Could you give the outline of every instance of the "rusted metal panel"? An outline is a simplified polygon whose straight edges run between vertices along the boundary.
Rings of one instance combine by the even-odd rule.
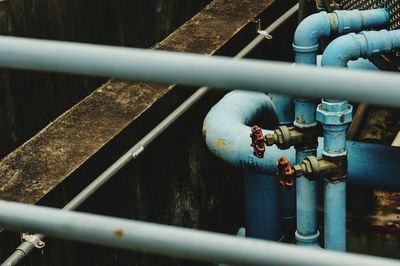
[[[0,170],[2,174],[0,181],[0,198],[10,200],[33,204],[38,201],[83,164],[131,123],[139,117],[152,105],[175,86],[171,85],[158,85],[146,83],[130,82],[111,80],[99,88],[85,99],[66,112],[31,139],[6,157],[0,163]],[[232,0],[216,0],[153,48],[158,49],[207,54],[212,54],[216,52],[255,17],[272,4],[275,0],[244,0],[240,1]]]

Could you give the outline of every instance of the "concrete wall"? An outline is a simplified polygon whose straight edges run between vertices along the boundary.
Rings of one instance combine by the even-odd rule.
[[[0,3],[0,34],[17,36],[82,42],[130,46],[135,47],[149,47],[161,40],[212,0],[105,0],[87,1],[65,0],[8,0]],[[92,91],[105,80],[62,75],[18,71],[0,70],[0,157],[4,156],[28,139],[59,115]]]

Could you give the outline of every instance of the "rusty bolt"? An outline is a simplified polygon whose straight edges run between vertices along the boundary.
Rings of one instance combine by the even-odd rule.
[[[293,171],[294,169],[295,176],[299,177],[303,175],[303,171],[301,166],[297,164],[293,166]]]

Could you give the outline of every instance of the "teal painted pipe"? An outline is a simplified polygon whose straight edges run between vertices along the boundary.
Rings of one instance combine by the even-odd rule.
[[[361,11],[357,10],[337,10],[332,13],[320,12],[307,17],[300,23],[295,32],[293,47],[295,51],[295,60],[296,64],[301,64],[316,65],[316,58],[319,47],[320,38],[328,37],[334,35],[342,35],[351,32],[356,32],[373,27],[382,27],[389,24],[389,13],[387,9],[381,8],[382,9],[365,10]],[[281,125],[288,125],[292,124],[294,120],[293,105],[294,103],[293,96],[287,96],[276,94],[271,94],[271,98],[275,105],[278,111],[278,115]]]
[[[251,140],[249,136],[252,123],[257,116],[266,117],[271,119],[271,125],[275,125],[277,119],[271,102],[265,94],[254,92],[249,94],[246,92],[231,92],[225,96],[210,110],[205,119],[203,125],[203,130],[206,144],[211,152],[225,162],[231,165],[245,170],[263,173],[270,175],[274,175],[276,171],[275,163],[280,156],[285,156],[290,162],[295,162],[295,152],[294,148],[286,150],[280,150],[275,146],[267,147],[264,159],[256,158],[253,154],[253,148],[250,146]],[[348,159],[350,163],[348,170],[348,182],[350,186],[356,186],[391,191],[400,191],[400,179],[396,178],[393,173],[398,171],[399,167],[391,162],[400,159],[400,148],[377,144],[347,141]],[[319,137],[319,144],[317,152],[318,156],[322,154],[324,143],[323,139]],[[265,130],[264,134],[272,133],[271,131]],[[391,157],[390,161],[386,159]]]
[[[355,60],[361,57],[368,58],[375,54],[384,53],[388,53],[400,48],[400,30],[389,31],[385,30],[379,31],[364,31],[359,34],[352,33],[335,39],[325,50],[322,59],[322,67],[330,67],[347,68],[349,60]],[[335,183],[325,182],[325,198],[324,202],[325,206],[325,248],[334,250],[345,251],[346,247],[346,181]],[[346,130],[348,124],[344,123],[324,124],[324,135],[325,145],[324,152],[328,154],[342,154],[346,152]],[[344,106],[339,101],[327,101],[332,108],[333,105]],[[348,163],[354,164],[353,160]]]
[[[293,46],[296,54],[295,64],[303,64],[316,65],[316,58],[319,47],[319,42],[321,38],[337,35],[336,36],[352,32],[358,32],[372,27],[376,28],[383,27],[389,24],[389,11],[384,8],[379,9],[367,10],[362,11],[356,10],[337,10],[332,13],[320,12],[312,15],[303,20],[296,29]]]
[[[343,68],[347,67],[350,60],[355,60],[361,57],[365,58],[369,58],[373,55],[381,53],[389,53],[400,48],[400,30],[386,31],[388,30],[382,30],[380,31],[364,31],[359,34],[351,33],[337,38],[328,45],[324,52],[322,59],[322,66],[327,67],[332,67]]]
[[[372,27],[380,27],[389,24],[389,12],[385,9],[377,9],[363,11],[353,10],[349,11],[345,10],[335,11],[331,13],[322,12],[309,16],[300,23],[295,31],[293,47],[295,52],[295,61],[296,65],[304,64],[313,65],[317,65],[317,55],[320,39],[334,35],[339,35]],[[296,238],[298,244],[303,245],[314,246],[318,244],[317,205],[317,185],[316,181],[311,181],[306,178],[302,177],[297,179],[296,189],[297,197],[297,227]],[[297,98],[295,108],[295,126],[302,128],[316,127],[315,113],[316,107],[316,100]],[[316,149],[296,150],[296,162],[301,163],[306,156],[316,156]],[[292,97],[286,96],[288,102],[292,101]]]
[[[264,174],[250,170],[245,169],[244,174],[245,219],[246,235],[248,237],[279,241],[282,240],[282,223],[281,218],[282,212],[281,210],[278,180],[269,174]],[[266,125],[272,125],[276,124],[277,120],[273,103],[265,93],[259,92],[231,91],[217,107],[223,113],[243,118],[246,124],[250,124],[255,117],[261,117]],[[226,136],[220,136],[218,145],[222,148],[236,144],[229,142],[231,134],[235,134],[235,130],[231,132],[225,131]],[[249,138],[250,130],[246,136],[248,148],[250,148],[251,139]],[[205,136],[209,134],[208,129],[203,130]],[[236,104],[239,99],[240,104]]]
[[[258,173],[248,171],[244,171],[244,190],[245,212],[245,219],[246,237],[277,241],[282,241],[284,237],[283,232],[282,216],[280,196],[280,189],[278,180],[274,176]]]

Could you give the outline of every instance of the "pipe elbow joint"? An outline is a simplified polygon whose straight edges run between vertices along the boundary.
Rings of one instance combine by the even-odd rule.
[[[304,19],[298,26],[295,32],[293,45],[294,51],[302,53],[312,52],[316,52],[319,48],[319,42],[320,38],[325,36],[329,36],[331,32],[331,25],[328,13],[324,11],[311,15]]]
[[[384,30],[378,31],[363,31],[359,34],[351,33],[337,38],[328,45],[324,52],[321,65],[331,67],[347,67],[348,60],[354,60],[360,58],[360,57],[369,58],[373,55],[381,53],[387,53],[400,48],[400,30],[394,30],[392,31]]]
[[[361,41],[360,40],[359,36],[354,33],[351,33],[346,35],[338,37],[328,45],[323,54],[322,59],[321,66],[326,67],[338,67],[343,68],[347,67],[348,61],[357,59],[362,56],[362,51],[365,50],[366,43]]]
[[[264,93],[260,92],[242,91],[237,90],[231,92],[226,95],[210,110],[205,119],[203,125],[203,136],[207,146],[210,151],[219,158],[230,165],[247,169],[259,169],[264,161],[258,159],[253,153],[251,146],[251,139],[249,136],[251,129],[248,125],[257,117],[261,114],[276,121],[276,113],[273,104],[268,96]],[[264,130],[264,134],[268,133]]]

